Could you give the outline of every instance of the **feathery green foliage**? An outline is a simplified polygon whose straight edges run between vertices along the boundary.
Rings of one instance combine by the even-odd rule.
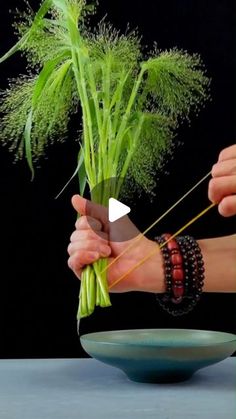
[[[28,75],[11,81],[8,89],[1,96],[0,111],[3,115],[0,122],[1,138],[20,159],[25,156],[33,174],[34,162],[44,154],[49,144],[66,138],[70,116],[81,108],[82,112],[82,126],[81,145],[78,158],[78,169],[81,193],[87,182],[91,191],[101,181],[111,178],[132,178],[139,187],[151,192],[155,185],[154,174],[167,150],[172,146],[174,136],[179,123],[183,119],[188,119],[192,111],[198,111],[199,106],[207,99],[209,80],[206,76],[199,56],[175,49],[159,53],[156,48],[145,59],[137,33],[122,34],[104,21],[92,30],[87,23],[88,15],[95,12],[95,7],[84,0],[45,0],[36,14],[29,8],[14,25],[20,39],[16,45],[0,59],[0,63],[18,51],[25,55],[28,63]],[[95,305],[108,306],[110,302],[105,274],[101,274],[107,264],[106,260],[102,260],[88,267],[83,271],[80,296],[79,318],[93,313]],[[109,195],[109,191],[91,197],[97,202],[106,205]],[[111,193],[117,199],[121,191],[121,186],[118,181]]]

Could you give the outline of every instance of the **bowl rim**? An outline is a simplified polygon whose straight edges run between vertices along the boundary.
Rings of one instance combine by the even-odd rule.
[[[175,328],[177,329],[171,328],[155,328],[145,329],[127,329],[113,330],[109,330],[87,333],[80,336],[81,343],[84,342],[95,342],[98,344],[107,345],[124,346],[128,345],[133,347],[137,346],[158,348],[187,348],[219,346],[231,343],[236,342],[236,334],[231,333],[227,332],[213,330],[195,329]],[[207,333],[227,335],[230,340],[224,340],[220,342],[214,342],[204,343],[194,342],[187,346],[182,343],[178,345],[174,346],[167,344],[159,345],[158,343],[153,345],[147,344],[142,344],[135,342],[129,341],[131,342],[109,342],[105,340],[97,341],[93,341],[92,337],[96,335],[103,334],[107,334],[111,333],[118,334],[122,332],[128,333],[133,332],[154,332],[158,331],[188,332]]]

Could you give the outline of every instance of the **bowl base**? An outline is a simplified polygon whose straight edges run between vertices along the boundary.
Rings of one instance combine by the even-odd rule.
[[[194,372],[182,374],[184,373],[174,374],[167,374],[159,376],[157,375],[143,375],[139,374],[127,373],[125,370],[125,373],[131,381],[143,383],[161,384],[165,384],[176,383],[186,381],[190,379],[193,375],[195,373],[192,373]]]

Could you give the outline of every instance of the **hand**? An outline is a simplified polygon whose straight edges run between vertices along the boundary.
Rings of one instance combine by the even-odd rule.
[[[236,215],[236,144],[225,149],[220,153],[218,161],[212,168],[212,178],[209,183],[209,188],[208,193],[209,199],[213,202],[218,203],[219,213],[223,216],[227,217],[231,216]]]
[[[120,282],[111,289],[111,292],[144,291],[149,292],[165,292],[164,279],[164,273],[162,267],[162,257],[157,244],[143,236],[138,240],[136,238],[140,233],[128,216],[123,217],[114,224],[108,222],[108,213],[106,208],[85,199],[76,194],[72,199],[72,204],[75,209],[81,216],[75,223],[76,230],[72,233],[68,250],[69,255],[68,264],[78,278],[81,276],[82,271],[85,266],[94,262],[103,257],[109,257],[109,264],[118,256],[136,239],[137,241],[123,256],[108,269],[108,284],[111,286],[113,282],[118,279],[143,258],[155,249],[156,251],[155,255],[148,259],[145,263],[128,275]],[[134,237],[134,239],[122,241],[127,236],[127,232],[129,237]],[[116,241],[111,240],[115,237]],[[120,241],[117,240],[119,236]]]

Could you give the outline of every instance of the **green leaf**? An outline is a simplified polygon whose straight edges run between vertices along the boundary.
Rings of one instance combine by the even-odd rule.
[[[26,158],[30,169],[32,174],[32,181],[34,177],[34,171],[32,159],[31,140],[32,119],[32,109],[31,109],[28,115],[28,116],[25,127],[24,134],[25,148],[26,154]]]
[[[13,55],[18,51],[21,50],[21,49],[27,40],[28,38],[28,33],[27,33],[6,53],[1,57],[0,58],[0,64],[5,61]]]
[[[37,102],[41,95],[49,79],[49,78],[57,65],[60,61],[62,57],[60,56],[53,60],[47,62],[44,66],[37,79],[37,81],[35,85],[33,94],[32,99],[32,105],[33,109],[36,105],[37,107]]]
[[[67,14],[68,12],[68,7],[66,3],[68,3],[64,0],[52,0],[53,3],[55,7],[63,11],[63,13]]]
[[[33,24],[31,28],[15,45],[5,54],[1,57],[0,58],[0,64],[9,58],[14,54],[22,49],[25,44],[30,36],[33,29],[35,25],[37,25],[39,21],[43,18],[50,8],[52,0],[45,0],[36,14],[35,17]]]
[[[85,189],[87,181],[87,176],[85,168],[84,159],[84,152],[82,146],[81,147],[78,157],[78,171],[79,181],[80,191],[80,195],[83,196]]]
[[[24,133],[24,137],[26,156],[27,162],[32,173],[32,180],[34,177],[34,171],[32,158],[31,137],[32,125],[33,113],[39,99],[47,82],[50,75],[54,69],[58,62],[58,58],[45,64],[44,68],[39,75],[33,91],[32,102],[31,110],[28,115],[25,127]]]
[[[42,4],[35,16],[34,23],[35,24],[36,24],[46,15],[50,8],[52,4],[52,0],[45,0]]]
[[[82,145],[79,153],[78,156],[78,163],[76,169],[73,174],[69,180],[59,193],[55,198],[56,199],[62,194],[69,184],[78,173],[79,178],[80,194],[82,197],[86,186],[87,178],[84,162],[84,155],[82,147]]]

